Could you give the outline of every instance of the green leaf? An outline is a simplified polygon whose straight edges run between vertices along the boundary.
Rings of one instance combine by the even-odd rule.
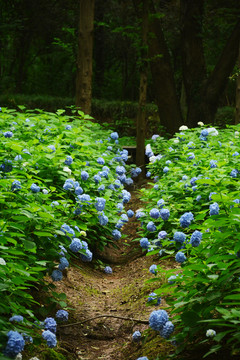
[[[22,242],[24,246],[24,247],[26,250],[30,250],[30,251],[34,249],[36,249],[36,244],[34,242],[26,240],[22,240]]]

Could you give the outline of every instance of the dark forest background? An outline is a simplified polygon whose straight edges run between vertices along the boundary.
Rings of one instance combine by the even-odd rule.
[[[124,131],[133,129],[138,107],[140,76],[144,64],[147,74],[147,122],[152,131],[166,131],[171,134],[183,123],[194,127],[198,121],[221,124],[234,122],[236,102],[236,88],[239,69],[238,65],[240,28],[240,2],[235,0],[175,0],[135,1],[95,0],[94,9],[94,22],[91,89],[92,114],[104,122],[112,122]],[[78,42],[81,1],[45,0],[0,0],[0,99],[2,105],[13,106],[20,103],[27,106],[53,110],[75,104],[77,68],[78,56],[84,56],[84,49],[79,49]],[[147,5],[148,22],[146,30],[147,34],[147,44],[143,45],[144,12],[142,7]]]

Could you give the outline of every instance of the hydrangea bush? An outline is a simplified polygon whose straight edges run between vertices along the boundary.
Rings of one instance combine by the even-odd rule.
[[[63,109],[53,113],[46,113],[40,110],[23,112],[2,108],[0,114],[0,135],[1,139],[0,152],[0,205],[1,209],[0,232],[0,277],[1,297],[0,312],[6,316],[0,318],[0,352],[6,348],[6,353],[13,354],[12,344],[17,338],[21,348],[23,342],[18,335],[8,336],[9,330],[19,331],[19,325],[16,321],[12,322],[6,319],[16,315],[23,316],[25,320],[21,325],[21,329],[26,325],[26,332],[30,324],[36,318],[32,311],[34,300],[28,290],[48,274],[53,281],[61,281],[65,270],[69,267],[72,255],[85,262],[91,261],[94,255],[93,250],[97,248],[101,249],[109,243],[113,243],[122,237],[117,224],[123,225],[128,220],[124,207],[131,197],[130,193],[123,188],[125,184],[131,184],[131,170],[126,166],[127,152],[118,146],[118,133],[103,130],[80,111],[73,116],[65,116]],[[55,334],[56,321],[49,318],[45,322],[45,329],[43,337],[52,348],[57,342]],[[64,294],[54,294],[53,306],[58,301],[62,307],[66,306]],[[40,308],[40,313],[46,316],[51,307],[47,309]],[[66,313],[59,313],[58,319],[64,320]],[[122,205],[119,210],[116,206],[117,202]]]
[[[219,350],[224,346],[232,349],[233,354],[240,351],[239,328],[240,305],[239,282],[240,269],[239,265],[240,243],[238,234],[240,229],[239,162],[239,152],[240,145],[239,130],[240,126],[231,126],[223,130],[207,127],[200,123],[201,127],[194,129],[182,128],[172,139],[168,140],[158,137],[148,143],[146,150],[150,162],[148,166],[149,186],[141,191],[141,197],[145,207],[142,211],[144,215],[138,219],[141,224],[141,229],[137,240],[148,255],[159,253],[159,262],[151,266],[150,271],[156,276],[151,281],[156,281],[158,277],[164,271],[161,267],[161,260],[168,257],[177,262],[173,270],[167,271],[168,279],[162,287],[153,291],[165,298],[171,309],[172,318],[176,328],[174,334],[177,345],[177,353],[181,352],[190,343],[194,343],[195,339],[202,339],[202,343],[209,343],[209,354]],[[211,341],[205,339],[209,327],[214,335]],[[173,325],[169,324],[163,334],[167,336]]]

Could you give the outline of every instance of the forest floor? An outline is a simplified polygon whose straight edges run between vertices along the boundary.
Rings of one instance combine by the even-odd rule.
[[[74,359],[85,360],[101,359],[108,360],[120,360],[124,359],[135,360],[141,356],[145,356],[169,353],[173,347],[162,338],[153,336],[154,332],[149,329],[148,320],[150,313],[155,310],[155,306],[147,306],[147,296],[159,286],[161,282],[145,283],[154,276],[149,271],[150,265],[159,261],[159,256],[145,256],[138,242],[134,242],[139,225],[134,216],[122,229],[123,237],[117,244],[117,249],[111,246],[97,256],[102,260],[92,264],[76,263],[70,267],[63,281],[56,284],[56,291],[66,293],[68,300],[68,305],[71,309],[69,323],[58,327],[58,338],[61,348],[65,349],[66,353],[75,355]],[[141,333],[148,328],[148,342],[137,344],[132,341],[132,333],[138,329]],[[126,205],[135,211],[141,207],[137,190],[132,193],[132,200]],[[105,265],[110,265],[114,273],[106,275],[103,270]],[[166,303],[162,300],[160,308],[166,307]],[[145,324],[130,319],[143,320]],[[165,267],[172,266],[165,260]]]

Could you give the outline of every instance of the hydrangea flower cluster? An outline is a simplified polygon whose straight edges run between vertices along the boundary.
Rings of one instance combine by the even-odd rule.
[[[210,204],[209,210],[210,210],[209,212],[210,216],[214,215],[218,215],[219,213],[219,207],[218,203],[214,202],[213,204]]]
[[[191,212],[187,212],[183,214],[180,218],[180,226],[184,228],[190,227],[189,226],[194,219],[194,217],[192,213]]]
[[[183,252],[179,251],[179,253],[178,251],[175,257],[175,260],[180,263],[182,263],[187,259]]]
[[[178,232],[178,231],[174,233],[173,240],[182,244],[183,244],[186,239],[186,235],[182,232]]]
[[[56,335],[52,332],[49,330],[45,330],[44,332],[43,330],[42,336],[44,340],[46,340],[48,347],[52,348],[55,347],[56,347],[57,343]]]
[[[196,230],[195,230],[191,236],[190,240],[190,244],[194,247],[198,247],[200,245],[202,237],[202,233],[200,231]]]
[[[161,301],[161,297],[160,297],[155,293],[153,292],[149,294],[147,301],[148,303],[153,304],[156,306],[160,305]]]
[[[137,343],[141,341],[141,338],[142,336],[140,331],[135,331],[132,336],[132,338],[133,342],[137,342]]]
[[[107,274],[112,274],[112,272],[113,272],[111,267],[110,266],[106,266],[104,269],[104,272]]]
[[[68,312],[65,310],[58,310],[56,313],[56,319],[63,322],[64,321],[68,321]]]
[[[22,335],[15,331],[10,330],[7,335],[8,339],[6,346],[4,350],[4,355],[9,356],[7,357],[13,358],[22,351],[23,351],[25,345],[25,341]]]

